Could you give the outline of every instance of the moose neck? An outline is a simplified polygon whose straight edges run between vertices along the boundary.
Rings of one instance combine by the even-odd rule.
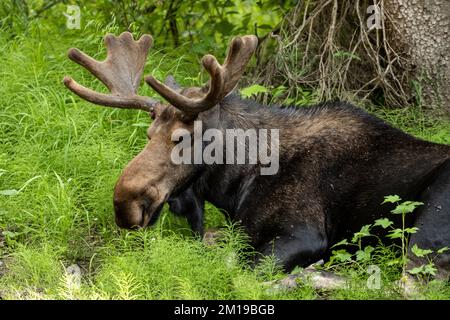
[[[237,160],[231,164],[226,164],[225,155],[226,151],[224,149],[224,159],[223,164],[203,164],[203,168],[202,173],[196,184],[198,190],[205,199],[220,208],[226,211],[232,219],[239,210],[250,192],[251,192],[255,178],[260,174],[260,169],[258,165],[250,164],[237,164]],[[240,99],[236,94],[231,94],[223,100],[221,104],[201,114],[198,119],[202,121],[203,130],[212,129],[216,129],[220,131],[225,142],[226,136],[226,131],[232,129],[240,129],[245,130],[252,129],[267,128],[267,113],[270,113],[270,108],[258,105],[256,102]],[[237,151],[233,153],[236,160]]]

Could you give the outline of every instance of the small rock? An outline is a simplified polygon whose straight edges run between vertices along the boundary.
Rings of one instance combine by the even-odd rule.
[[[66,268],[66,279],[67,283],[66,284],[68,288],[73,289],[79,289],[81,286],[82,273],[81,268],[77,264],[73,264]]]
[[[68,274],[75,276],[80,276],[81,278],[81,269],[77,264],[73,264],[66,268],[67,275]]]
[[[210,246],[216,245],[221,235],[219,230],[215,228],[211,228],[207,230],[206,230],[203,237],[203,240],[202,240],[205,245]]]
[[[6,272],[6,267],[5,263],[1,260],[0,261],[0,277],[2,277]]]
[[[330,272],[324,271],[314,270],[316,271],[309,271],[305,278],[310,281],[312,286],[316,289],[325,290],[330,290],[342,288],[346,288],[346,281],[345,279]]]
[[[299,284],[299,280],[309,282],[313,288],[320,290],[332,290],[346,287],[347,283],[346,279],[327,271],[321,270],[316,269],[317,266],[323,265],[324,261],[321,260],[309,266],[302,271],[298,273],[289,275],[285,278],[281,280],[266,282],[265,284],[270,286],[267,291],[270,295],[270,293],[275,293],[280,291],[289,290],[295,289]]]
[[[409,300],[412,299],[418,299],[420,296],[420,292],[417,280],[412,276],[408,274],[403,274],[401,279],[397,281],[398,286],[399,285],[401,292],[404,298]]]
[[[2,233],[2,229],[0,229],[0,248],[5,247],[5,239]]]

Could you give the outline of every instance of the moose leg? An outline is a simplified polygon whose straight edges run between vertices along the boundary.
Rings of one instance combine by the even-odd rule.
[[[170,211],[177,215],[186,217],[189,224],[193,232],[203,238],[204,230],[203,226],[204,208],[204,201],[197,196],[192,186],[187,189],[175,197],[171,197],[167,201],[169,205]]]
[[[324,233],[310,226],[300,225],[290,232],[289,235],[278,236],[271,241],[257,248],[257,251],[264,255],[274,255],[277,262],[281,264],[287,272],[291,271],[295,266],[305,267],[321,259],[327,248],[327,239]]]
[[[425,258],[418,258],[411,251],[409,257],[410,259],[409,268],[416,267],[428,263],[427,258],[431,258],[438,270],[436,277],[440,279],[449,279],[450,274],[450,159],[439,168],[433,181],[420,196],[419,200],[425,205],[417,209],[417,217],[414,225],[420,229],[411,236],[410,244],[410,248],[415,245],[422,249],[430,249],[435,252],[447,246],[449,250],[439,254],[434,253]]]
[[[311,227],[301,226],[296,228],[294,232],[290,236],[278,237],[261,247],[257,250],[264,255],[274,255],[276,260],[284,267],[285,271],[289,272],[296,266],[304,267],[305,269],[298,273],[292,274],[281,280],[267,283],[272,288],[268,291],[287,290],[297,287],[297,279],[301,279],[309,282],[315,289],[334,289],[346,286],[346,280],[330,272],[315,269],[315,265],[322,263],[324,261],[317,263],[316,261],[322,258],[327,248],[327,240],[325,235]],[[315,264],[311,265],[312,262],[316,262]]]

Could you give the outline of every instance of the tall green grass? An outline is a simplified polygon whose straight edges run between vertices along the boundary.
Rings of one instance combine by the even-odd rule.
[[[306,283],[291,291],[270,291],[264,282],[285,276],[269,259],[255,270],[250,269],[243,258],[246,239],[239,230],[231,226],[225,229],[225,238],[218,246],[208,247],[193,238],[184,219],[171,216],[166,207],[156,226],[136,232],[118,230],[114,223],[112,200],[114,184],[122,169],[146,144],[145,130],[151,119],[144,112],[96,107],[77,98],[62,86],[62,76],[69,74],[82,83],[95,89],[104,90],[101,84],[66,58],[67,48],[75,46],[99,58],[104,57],[104,49],[100,41],[106,32],[120,33],[114,26],[100,27],[92,23],[82,30],[58,30],[45,25],[31,24],[25,32],[12,38],[7,30],[0,31],[0,180],[0,262],[0,297],[10,299],[260,299],[313,299],[321,297],[353,299],[358,298],[399,298],[400,294],[394,289],[393,282],[399,275],[396,270],[386,269],[382,290],[368,291],[364,284],[368,276],[363,269],[344,270],[354,281],[353,288],[329,293],[316,292]],[[186,85],[200,81],[198,57],[189,54],[189,50],[182,48],[176,52],[152,50],[146,68],[146,74],[151,73],[160,78],[171,72]],[[425,120],[420,110],[388,111],[378,113],[390,122],[416,135],[439,142],[450,143],[449,124],[445,122],[432,123]],[[206,226],[226,225],[222,212],[207,204]],[[449,298],[448,286],[439,283],[427,289],[426,298]],[[81,282],[66,272],[67,267],[77,263],[82,269]],[[149,95],[155,94],[143,86],[141,93]]]

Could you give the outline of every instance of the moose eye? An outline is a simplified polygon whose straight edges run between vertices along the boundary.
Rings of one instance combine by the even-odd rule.
[[[156,116],[156,113],[154,109],[153,108],[149,111],[149,115],[152,120],[155,120]]]

